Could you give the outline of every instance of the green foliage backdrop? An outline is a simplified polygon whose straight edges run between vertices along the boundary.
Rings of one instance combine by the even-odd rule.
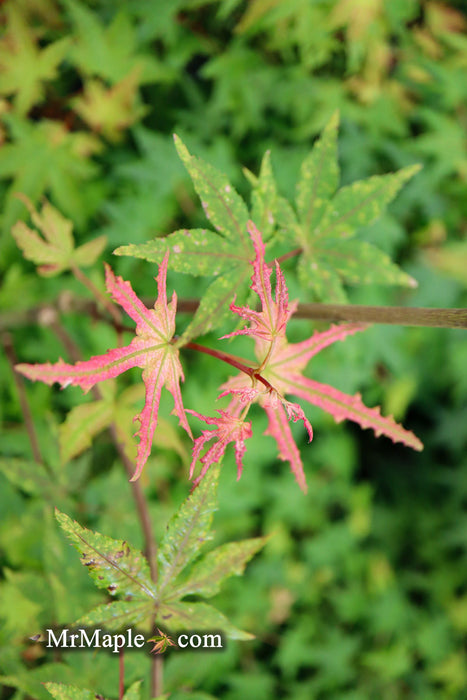
[[[419,283],[417,289],[368,285],[344,288],[351,303],[462,308],[466,303],[467,234],[467,16],[464,2],[424,0],[250,0],[11,0],[1,4],[0,71],[0,275],[0,329],[5,350],[0,356],[1,410],[0,507],[0,699],[65,697],[59,686],[44,687],[41,682],[65,683],[116,698],[118,691],[118,660],[103,652],[53,653],[28,639],[44,627],[73,621],[103,602],[53,518],[53,505],[86,527],[144,548],[122,463],[106,433],[88,441],[90,448],[76,456],[61,427],[70,409],[92,401],[74,387],[65,392],[40,384],[26,384],[27,398],[38,437],[42,465],[28,440],[27,419],[11,366],[14,360],[37,363],[70,356],[69,336],[87,358],[115,345],[115,332],[101,319],[76,310],[73,299],[92,300],[72,275],[38,276],[33,264],[23,258],[10,229],[30,215],[18,191],[38,205],[44,195],[73,225],[77,245],[83,246],[90,265],[104,243],[104,257],[143,297],[154,298],[157,264],[111,253],[119,246],[140,245],[178,229],[205,227],[206,219],[172,141],[176,132],[190,150],[225,173],[245,199],[267,149],[282,194],[292,198],[301,164],[318,135],[339,109],[341,123],[338,146],[342,185],[419,163],[423,166],[381,218],[359,230],[359,239],[386,253]],[[219,483],[219,508],[214,519],[214,545],[271,534],[267,547],[249,565],[244,577],[229,580],[213,602],[238,628],[255,633],[255,641],[230,641],[222,653],[169,651],[164,659],[166,691],[170,698],[272,699],[464,698],[467,686],[467,372],[466,331],[377,326],[313,359],[313,377],[351,393],[362,391],[365,401],[410,426],[426,446],[417,454],[310,410],[316,438],[300,445],[309,487],[305,497],[276,455],[259,409],[242,479],[236,483],[234,457],[227,451]],[[171,403],[162,401],[163,426],[142,477],[157,540],[188,493],[189,444],[170,414]],[[201,413],[211,412],[218,387],[230,374],[206,356],[185,353],[185,403]],[[111,387],[91,420],[128,425],[141,396],[133,369],[119,380],[120,400]],[[148,698],[149,654],[126,654],[126,699]],[[167,286],[182,298],[198,297],[206,281],[170,271]],[[324,325],[296,319],[290,322],[290,340],[300,339]],[[300,296],[295,264],[284,262],[291,300]],[[104,293],[104,270],[99,262],[88,269],[92,283]],[[314,301],[317,290],[311,284],[305,301]],[[190,324],[186,313],[178,333]],[[205,336],[209,345],[222,333]]]

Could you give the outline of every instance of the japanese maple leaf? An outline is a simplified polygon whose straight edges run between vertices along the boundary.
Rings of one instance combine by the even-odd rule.
[[[134,292],[130,283],[115,275],[106,264],[106,287],[112,297],[136,323],[136,335],[129,345],[110,350],[103,355],[93,357],[86,361],[79,361],[73,365],[65,363],[61,358],[56,364],[16,365],[16,369],[30,379],[52,384],[57,381],[63,388],[70,385],[80,386],[86,393],[97,383],[117,376],[132,367],[141,367],[143,381],[145,385],[145,402],[143,410],[135,419],[140,420],[140,427],[136,434],[139,438],[135,471],[132,482],[139,477],[151,451],[152,441],[157,422],[161,391],[164,384],[174,399],[174,413],[178,416],[180,424],[192,438],[183,406],[179,383],[184,377],[177,350],[171,343],[175,331],[176,295],[174,291],[171,302],[167,303],[166,288],[166,278],[168,258],[168,253],[159,268],[157,280],[158,297],[152,310],[147,309]]]
[[[227,409],[229,413],[238,413],[240,404],[247,406],[256,400],[264,409],[269,419],[267,432],[277,441],[280,458],[288,462],[302,490],[307,491],[301,458],[289,427],[288,420],[303,420],[311,442],[312,430],[300,406],[285,399],[285,394],[292,394],[322,408],[333,416],[337,422],[346,419],[353,420],[364,428],[372,428],[377,435],[385,435],[395,442],[401,442],[417,450],[421,450],[423,445],[414,434],[396,423],[392,417],[382,417],[379,408],[369,408],[364,405],[359,394],[350,396],[329,385],[317,382],[303,375],[303,371],[312,357],[326,347],[366,328],[363,324],[356,323],[334,326],[323,332],[317,332],[310,338],[300,343],[290,344],[286,338],[286,324],[295,309],[294,302],[289,306],[287,288],[280,268],[276,261],[276,289],[275,302],[272,298],[270,278],[272,270],[264,262],[264,246],[259,232],[250,220],[248,227],[256,251],[252,287],[261,299],[261,310],[257,311],[244,307],[239,308],[232,304],[231,309],[250,322],[250,327],[235,332],[229,335],[249,334],[255,341],[255,351],[259,364],[257,370],[249,374],[243,373],[223,384],[221,396],[231,393],[233,397]]]
[[[237,481],[241,476],[243,466],[242,461],[243,455],[246,449],[244,440],[252,436],[251,423],[243,421],[239,415],[239,411],[229,413],[218,409],[219,417],[215,418],[204,416],[188,408],[187,411],[209,424],[218,426],[216,430],[208,430],[202,431],[202,435],[195,440],[194,444],[190,469],[190,479],[192,478],[195,466],[201,452],[206,442],[214,438],[215,442],[206,452],[200,461],[203,466],[199,475],[194,481],[194,488],[198,484],[212,464],[219,462],[223,456],[228,443],[235,442],[235,455],[237,466]]]

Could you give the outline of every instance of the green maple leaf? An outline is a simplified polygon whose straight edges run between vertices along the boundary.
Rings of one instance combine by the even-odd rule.
[[[104,430],[113,424],[116,430],[119,442],[122,446],[128,458],[134,463],[137,455],[136,445],[133,439],[135,403],[144,400],[144,384],[133,385],[117,395],[116,384],[112,379],[101,384],[100,390],[101,398],[72,408],[59,429],[59,441],[61,462],[66,463],[80,454],[90,446],[93,439]],[[154,434],[154,441],[158,447],[175,450],[185,464],[188,458],[185,448],[176,429],[166,419],[159,418]]]
[[[27,206],[33,222],[44,236],[39,236],[37,232],[30,228],[22,221],[17,222],[12,229],[12,234],[23,253],[25,258],[39,265],[38,272],[44,276],[53,276],[73,267],[86,267],[92,265],[103,251],[107,240],[105,236],[98,237],[81,246],[75,248],[72,232],[72,223],[60,214],[60,212],[44,200],[40,213],[36,211],[28,198],[22,195],[17,196]]]
[[[113,84],[117,83],[130,71],[138,70],[141,76],[140,82],[144,83],[163,78],[167,69],[160,66],[155,58],[148,53],[141,53],[141,43],[137,32],[126,12],[122,10],[118,12],[107,26],[101,23],[96,13],[86,7],[83,3],[79,3],[74,0],[66,0],[65,4],[74,26],[74,42],[70,53],[72,61],[85,76],[98,76]]]
[[[101,82],[96,80],[90,80],[86,82],[82,96],[72,100],[72,106],[85,122],[97,133],[101,133],[111,141],[116,141],[121,137],[122,131],[141,119],[148,110],[138,103],[138,92],[140,71],[137,67],[112,87],[108,88]]]
[[[78,620],[75,625],[104,625],[109,631],[136,625],[148,630],[154,621],[174,632],[188,629],[207,630],[220,629],[233,639],[251,639],[252,635],[236,628],[222,613],[204,602],[187,602],[182,598],[194,594],[207,598],[216,594],[225,580],[233,575],[241,575],[248,561],[267,541],[262,537],[222,545],[200,558],[200,552],[209,539],[213,515],[217,507],[217,488],[219,469],[213,467],[200,485],[181,506],[170,522],[158,550],[159,579],[156,585],[150,578],[148,563],[141,553],[127,543],[84,528],[64,514],[56,511],[58,522],[81,556],[81,562],[86,568],[97,586],[105,589],[113,596],[121,599],[97,607]]]
[[[78,688],[74,686],[67,685],[60,683],[48,682],[43,684],[50,694],[50,695],[58,700],[105,700],[104,696],[90,690]],[[137,680],[127,691],[123,697],[123,700],[140,700],[140,688],[141,682]]]
[[[344,282],[351,284],[364,284],[373,283],[412,286],[416,286],[416,282],[393,263],[385,253],[366,242],[354,238],[358,229],[372,223],[380,216],[406,180],[413,176],[419,169],[419,165],[413,165],[391,174],[371,177],[342,188],[338,190],[339,172],[337,157],[337,139],[338,117],[336,112],[311,152],[303,161],[300,179],[297,186],[296,212],[284,198],[277,202],[277,217],[288,242],[294,241],[301,250],[298,266],[298,276],[303,287],[310,288],[320,300],[345,303],[347,299],[343,286]]]
[[[4,122],[9,126],[11,141],[2,147],[2,157],[0,161],[0,179],[10,179],[2,220],[5,230],[10,231],[11,227],[22,214],[22,205],[14,195],[18,192],[22,192],[35,204],[47,189],[60,209],[70,216],[77,226],[81,226],[97,204],[95,196],[90,190],[97,185],[86,186],[86,182],[96,175],[98,167],[88,158],[99,149],[99,143],[94,136],[80,132],[69,132],[62,123],[43,120],[38,124],[26,121],[9,114],[4,116]]]
[[[62,62],[68,50],[70,41],[67,37],[42,48],[40,47],[32,29],[28,27],[18,8],[14,3],[10,3],[5,7],[7,31],[0,43],[0,93],[4,95],[14,95],[15,111],[21,115],[26,114],[34,104],[42,101],[44,94],[43,83],[52,80],[56,77],[58,65]]]
[[[162,239],[157,239],[141,245],[129,245],[118,248],[115,253],[119,255],[129,255],[145,259],[151,262],[160,262],[166,253],[170,250],[169,265],[172,270],[193,275],[206,275],[215,277],[203,298],[192,321],[179,342],[183,343],[221,324],[228,315],[229,305],[236,293],[246,293],[253,250],[246,227],[249,216],[248,207],[232,186],[225,175],[201,159],[191,155],[179,138],[175,136],[175,142],[179,155],[191,176],[207,217],[214,226],[217,232],[207,229],[179,230]]]

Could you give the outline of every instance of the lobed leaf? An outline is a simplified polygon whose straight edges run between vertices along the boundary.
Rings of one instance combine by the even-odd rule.
[[[242,199],[231,185],[226,176],[211,165],[205,162],[200,158],[191,155],[186,147],[178,136],[174,135],[175,146],[180,157],[190,175],[207,217],[213,224],[217,230],[227,238],[234,240],[238,246],[241,242],[243,248],[248,248],[248,239],[246,233],[246,224],[249,217],[247,208]]]
[[[237,335],[250,335],[265,341],[271,341],[276,338],[284,336],[286,325],[295,308],[296,304],[288,305],[288,294],[283,275],[277,261],[275,266],[276,278],[276,287],[275,300],[272,299],[271,282],[270,283],[271,270],[265,263],[265,249],[260,232],[251,220],[248,223],[248,230],[252,239],[256,255],[253,264],[253,272],[251,288],[259,297],[261,302],[261,311],[253,310],[246,306],[241,307],[231,304],[231,310],[238,314],[250,323],[250,327],[228,334],[225,338]]]
[[[53,276],[74,266],[85,267],[93,264],[105,247],[107,240],[106,236],[101,236],[75,249],[71,221],[67,219],[54,207],[44,200],[40,214],[25,195],[19,194],[17,196],[27,207],[30,213],[32,221],[42,234],[42,238],[22,221],[18,221],[12,228],[12,234],[18,246],[22,251],[25,258],[39,265],[38,272],[44,276]]]
[[[103,696],[99,696],[93,691],[85,689],[80,689],[74,686],[71,686],[60,683],[51,682],[47,682],[43,684],[53,698],[57,698],[57,700],[95,700],[100,697],[104,700]]]
[[[259,175],[257,178],[245,168],[244,173],[250,181],[252,185],[251,201],[252,203],[250,217],[257,227],[261,230],[264,242],[270,239],[274,231],[276,223],[275,217],[278,195],[276,182],[273,174],[270,155],[270,150],[265,152],[262,161]]]
[[[59,432],[59,438],[60,456],[62,464],[66,463],[86,449],[90,447],[92,439],[112,423],[112,406],[107,400],[100,400],[74,407],[69,412],[64,422],[60,425]]]
[[[100,588],[106,588],[111,595],[123,595],[138,599],[156,599],[154,585],[151,580],[148,563],[140,552],[123,541],[114,539],[92,531],[83,527],[63,513],[56,509],[56,517],[61,527],[76,549],[80,552],[81,562],[88,570],[96,585]]]
[[[420,165],[412,165],[392,174],[371,177],[365,180],[356,182],[339,190],[335,196],[328,204],[315,230],[307,232],[311,243],[315,238],[334,237],[350,237],[356,229],[372,223],[382,214],[386,206],[395,196],[404,183],[420,170]]]
[[[169,585],[173,583],[182,570],[198,555],[205,542],[212,537],[209,535],[213,514],[217,507],[217,486],[219,474],[219,467],[212,467],[200,484],[185,501],[170,521],[158,552],[159,574],[157,590],[160,599]]]
[[[211,331],[223,323],[230,315],[230,304],[236,296],[240,300],[245,299],[245,283],[250,275],[250,264],[239,266],[231,266],[227,272],[213,281],[201,300],[199,306],[190,323],[177,343],[177,347],[181,347],[192,339]]]
[[[401,425],[397,424],[391,416],[387,417],[382,416],[379,408],[369,408],[362,403],[360,395],[350,396],[328,385],[317,382],[301,375],[288,376],[289,391],[295,395],[304,399],[330,413],[337,422],[347,419],[356,422],[363,428],[372,428],[377,436],[384,435],[394,442],[400,442],[418,451],[423,450],[423,444],[412,432],[404,429]]]
[[[276,441],[279,451],[279,456],[282,461],[289,462],[291,470],[299,486],[303,493],[307,493],[307,487],[300,453],[294,439],[283,407],[278,401],[275,405],[268,403],[264,403],[263,407],[268,417],[269,422],[265,434],[273,437]]]
[[[250,640],[254,638],[254,635],[240,630],[231,624],[229,620],[215,608],[207,604],[198,602],[164,602],[157,611],[157,618],[161,625],[166,625],[171,630],[176,631],[189,630],[187,631],[197,630],[201,631],[206,630],[211,633],[215,630],[222,630],[229,638],[239,640]]]
[[[190,413],[209,424],[217,426],[216,430],[206,430],[196,439],[194,444],[190,469],[190,478],[192,478],[197,460],[203,465],[201,471],[194,481],[194,486],[198,485],[212,464],[219,463],[224,455],[227,445],[231,442],[235,442],[235,456],[237,467],[237,480],[240,479],[243,467],[242,460],[245,450],[245,439],[252,436],[251,424],[240,419],[236,414],[218,410],[219,417],[211,418],[188,409]],[[216,440],[207,450],[200,459],[200,453],[206,443],[212,439]]]
[[[297,267],[298,278],[302,288],[309,289],[314,292],[315,297],[323,301],[343,304],[347,302],[347,296],[344,290],[343,285],[337,273],[334,268],[321,260],[318,254],[310,258],[304,254],[300,256]]]
[[[315,144],[312,150],[302,163],[301,172],[301,178],[297,185],[296,205],[298,214],[306,231],[311,232],[322,217],[328,202],[338,187],[339,181],[339,169],[337,157],[337,135],[339,116],[336,111],[323,131],[321,136]]]
[[[325,266],[339,274],[346,282],[353,284],[363,283],[368,284],[374,283],[399,285],[412,287],[417,286],[417,282],[392,262],[388,255],[367,242],[354,239],[346,240],[335,238],[328,238],[318,241],[313,247],[313,252],[319,260],[320,267]]]
[[[152,626],[155,607],[155,601],[149,598],[146,600],[137,599],[120,601],[114,601],[100,605],[90,611],[74,623],[74,626],[88,626],[86,627],[101,626],[110,631],[117,631],[124,628],[135,627],[144,630],[149,630]]]
[[[138,245],[132,244],[119,247],[113,252],[117,255],[129,255],[160,264],[167,252],[170,252],[169,263],[171,269],[177,272],[195,275],[211,275],[216,276],[228,270],[233,265],[244,264],[244,257],[239,254],[239,248],[218,234],[206,229],[183,229],[174,232],[166,237],[160,238]]]
[[[171,302],[167,303],[166,286],[168,253],[160,266],[157,279],[158,297],[153,310],[149,310],[135,294],[130,283],[114,275],[110,267],[106,265],[106,285],[114,300],[118,302],[136,323],[136,336],[128,346],[110,350],[103,355],[70,365],[60,360],[54,364],[49,363],[33,365],[19,364],[15,369],[32,380],[39,380],[49,384],[57,382],[64,386],[79,385],[86,393],[98,382],[116,377],[131,367],[143,368],[142,376],[145,387],[145,405],[137,418],[141,423],[136,435],[140,438],[137,451],[136,468],[132,480],[138,479],[150,453],[156,426],[161,393],[163,385],[172,394],[174,401],[174,412],[183,428],[192,437],[183,407],[179,383],[184,377],[178,350],[171,342],[175,329],[176,297],[175,292]]]
[[[234,575],[239,576],[243,574],[246,564],[266,543],[268,537],[260,537],[222,545],[207,554],[193,566],[187,581],[179,585],[172,591],[174,598],[178,599],[193,594],[202,596],[206,598],[216,595],[227,578]]]

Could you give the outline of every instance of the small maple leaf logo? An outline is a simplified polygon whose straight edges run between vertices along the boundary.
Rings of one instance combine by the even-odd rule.
[[[161,654],[165,652],[169,646],[177,646],[175,642],[167,635],[158,628],[157,629],[158,635],[155,636],[147,640],[148,643],[154,643],[153,647],[150,651],[150,653]]]

